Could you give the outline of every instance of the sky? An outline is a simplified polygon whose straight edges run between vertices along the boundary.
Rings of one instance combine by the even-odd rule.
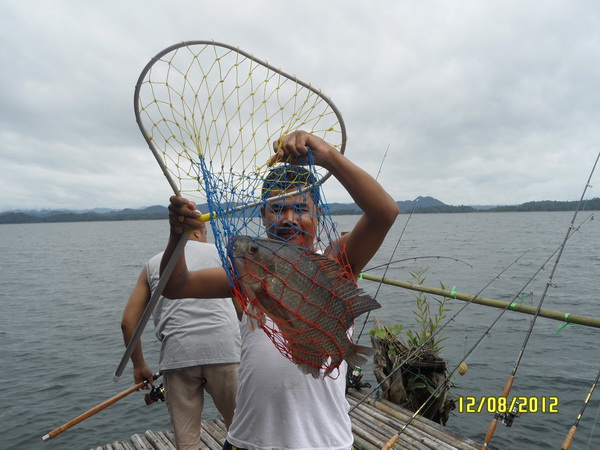
[[[138,208],[167,203],[172,191],[140,133],[133,114],[133,92],[137,78],[150,58],[166,47],[187,40],[214,40],[234,45],[318,87],[330,97],[342,113],[348,133],[346,156],[379,180],[397,202],[430,195],[449,205],[503,205],[545,200],[579,200],[600,150],[600,9],[595,1],[559,0],[440,1],[434,0],[305,0],[299,3],[286,0],[168,0],[107,0],[96,2],[73,0],[0,0],[0,211],[42,209]],[[328,202],[350,202],[349,196],[336,181],[326,181],[325,194]],[[585,198],[600,197],[598,176],[594,171]]]

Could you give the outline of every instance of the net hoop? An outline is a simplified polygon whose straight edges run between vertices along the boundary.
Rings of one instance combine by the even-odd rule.
[[[251,54],[242,50],[238,47],[220,42],[208,40],[193,40],[191,41],[185,41],[169,46],[155,55],[145,66],[139,76],[135,86],[134,97],[134,111],[137,124],[147,144],[157,161],[175,194],[179,196],[181,190],[169,171],[165,166],[160,150],[156,146],[154,140],[151,134],[144,124],[141,111],[143,110],[140,96],[142,87],[144,86],[147,75],[153,68],[157,62],[162,61],[163,57],[186,47],[201,46],[212,46],[218,48],[226,49],[236,53],[251,61],[260,65],[270,71],[280,75],[305,88],[315,94],[325,102],[333,112],[337,118],[341,136],[340,144],[336,147],[340,153],[344,154],[347,140],[347,131],[340,111],[330,98],[311,85],[286,72]],[[317,185],[323,184],[332,174],[327,172],[317,181]]]

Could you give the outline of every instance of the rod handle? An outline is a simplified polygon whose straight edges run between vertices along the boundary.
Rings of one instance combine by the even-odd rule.
[[[570,447],[575,435],[577,428],[576,426],[572,426],[569,431],[561,447],[561,450],[568,450]]]
[[[108,399],[70,421],[43,436],[42,439],[45,442],[53,438],[81,422],[103,410],[130,394],[139,390],[149,383],[145,380],[136,384]],[[153,379],[155,380],[161,376],[160,372],[153,375]]]
[[[45,442],[53,438],[81,422],[105,409],[124,397],[140,389],[145,383],[141,382],[108,399],[70,421],[52,431],[41,438]]]
[[[394,434],[386,443],[382,448],[382,450],[387,450],[391,449],[391,448],[397,440],[399,436],[397,435],[399,434]]]
[[[480,450],[486,450],[488,447],[488,445],[492,438],[495,432],[498,423],[498,419],[494,418],[491,422],[486,434],[484,442]],[[501,396],[506,398],[509,395],[515,378],[514,375],[510,375],[505,385],[503,392]]]

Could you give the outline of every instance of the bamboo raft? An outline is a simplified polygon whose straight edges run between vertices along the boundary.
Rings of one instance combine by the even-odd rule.
[[[413,415],[413,413],[395,404],[383,399],[374,402],[370,397],[358,406],[350,415],[352,422],[355,449],[372,450],[381,449],[391,437],[399,431]],[[426,450],[449,449],[471,450],[480,448],[479,444],[443,426],[424,418],[417,418],[399,436],[392,449]],[[129,441],[119,441],[90,449],[93,450],[176,450],[173,433],[169,431],[165,432],[146,431],[143,435],[139,434],[133,435]],[[205,449],[214,450],[221,450],[226,437],[226,429],[223,420],[219,418],[214,420],[203,421],[202,443]],[[351,389],[346,397],[353,408],[365,396],[361,392]]]

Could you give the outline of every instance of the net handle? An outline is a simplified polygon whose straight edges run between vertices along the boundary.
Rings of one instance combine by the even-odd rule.
[[[188,232],[183,232],[176,246],[168,263],[159,279],[156,289],[152,294],[144,311],[138,322],[138,323],[115,372],[113,378],[113,382],[118,382],[134,350],[138,344],[147,323],[152,314],[157,303],[160,298],[180,256],[184,249],[190,235]]]
[[[146,76],[156,62],[157,62],[165,55],[180,48],[198,45],[210,45],[225,48],[238,53],[247,58],[286,78],[291,80],[308,89],[323,99],[336,115],[341,131],[342,138],[339,152],[344,154],[347,140],[347,134],[345,126],[341,113],[329,97],[325,96],[321,91],[316,89],[309,84],[304,82],[296,77],[270,65],[267,61],[264,61],[236,47],[221,42],[202,40],[195,40],[191,41],[185,41],[168,47],[156,54],[146,65],[139,76],[135,87],[134,96],[134,111],[137,124],[144,138],[157,161],[175,194],[179,196],[179,190],[177,185],[164,165],[159,152],[142,122],[140,108],[141,108],[139,95]],[[327,172],[315,185],[320,186],[331,176],[331,172]],[[291,193],[285,197],[295,194]]]

